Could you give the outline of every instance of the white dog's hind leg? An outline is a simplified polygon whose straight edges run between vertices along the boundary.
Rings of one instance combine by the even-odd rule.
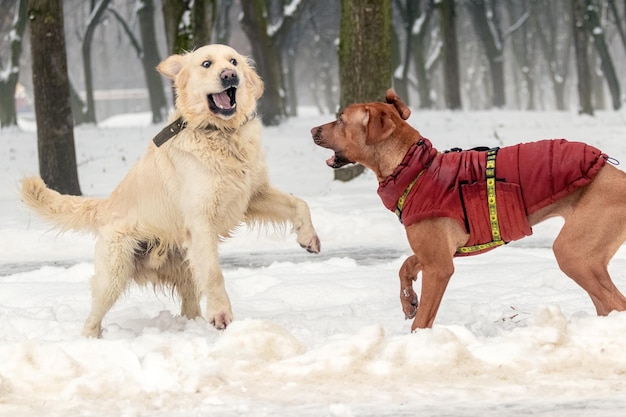
[[[201,311],[199,303],[199,292],[197,288],[197,284],[193,278],[192,274],[187,270],[183,275],[184,279],[179,281],[176,285],[176,289],[181,299],[181,315],[182,315],[189,319],[193,319],[201,315]]]
[[[178,248],[170,250],[166,261],[156,269],[158,281],[168,287],[173,285],[181,301],[181,314],[189,319],[193,319],[201,315],[200,303],[200,290],[190,268],[186,258],[186,254]]]
[[[320,241],[311,221],[311,216],[309,208],[306,202],[299,198],[281,191],[269,185],[266,190],[254,196],[249,205],[248,211],[246,213],[246,222],[273,223],[284,223],[291,222],[293,226],[293,230],[297,235],[297,242],[309,252],[319,253],[321,248]]]
[[[96,244],[95,253],[95,274],[91,281],[92,293],[92,308],[83,328],[83,336],[88,337],[99,337],[101,332],[101,323],[103,318],[126,288],[133,274],[134,250],[134,241],[124,234],[117,234],[110,238],[101,235]]]

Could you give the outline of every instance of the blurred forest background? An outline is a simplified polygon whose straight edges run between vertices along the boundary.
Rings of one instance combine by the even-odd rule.
[[[619,108],[625,98],[620,88],[626,81],[626,0],[378,0],[373,1],[353,1],[355,8],[377,2],[391,9],[390,48],[392,79],[388,81],[414,108],[459,108],[471,110],[497,108],[539,110],[550,109],[569,110],[582,109],[578,92],[577,59],[582,59],[575,54],[576,4],[582,7],[583,21],[578,23],[588,33],[583,46],[588,67],[588,81],[591,97],[591,109]],[[338,56],[342,9],[351,16],[355,11],[346,12],[346,0],[197,0],[193,1],[147,0],[65,0],[63,4],[65,38],[69,77],[75,107],[91,114],[74,114],[75,123],[98,121],[119,113],[150,111],[149,79],[142,62],[149,53],[152,67],[167,55],[207,43],[225,43],[256,60],[259,71],[266,82],[278,83],[277,93],[282,101],[278,114],[263,120],[267,124],[279,124],[282,117],[297,115],[297,106],[314,106],[322,113],[334,114],[342,103]],[[27,0],[0,0],[0,82],[6,86],[9,75],[19,71],[16,110],[25,113],[33,109],[32,60],[29,30],[23,30],[17,68],[12,61],[20,4]],[[459,97],[456,103],[446,101],[445,6],[453,2],[457,45]],[[172,99],[168,83],[157,77],[157,87],[164,91],[168,107]],[[172,24],[190,41],[174,45]],[[268,69],[272,64],[282,73],[276,82]],[[162,103],[157,103],[154,121],[159,122]],[[87,99],[94,101],[93,109],[87,109]],[[152,26],[153,35],[145,33],[147,25]],[[3,88],[0,92],[5,98],[10,92]],[[360,68],[349,68],[355,75]],[[268,36],[258,35],[260,29]]]
[[[18,117],[36,119],[40,172],[47,184],[59,192],[81,194],[76,172],[73,126],[85,123],[94,124],[117,114],[151,112],[153,123],[163,123],[174,101],[171,85],[156,72],[155,67],[167,55],[188,51],[209,43],[224,43],[253,58],[266,87],[258,109],[264,125],[280,125],[286,118],[296,116],[300,106],[312,106],[323,114],[333,114],[348,103],[383,100],[386,89],[392,86],[413,108],[478,110],[498,108],[529,110],[567,110],[592,115],[598,109],[620,109],[625,99],[622,87],[626,81],[626,0],[9,0],[0,0],[0,128],[17,126]],[[338,170],[335,178],[347,180],[359,174],[362,167],[356,165],[354,170]]]

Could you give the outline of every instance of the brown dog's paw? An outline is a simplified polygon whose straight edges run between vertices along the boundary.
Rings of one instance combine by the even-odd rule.
[[[402,306],[406,319],[410,319],[416,316],[418,306],[418,297],[413,288],[413,284],[422,268],[421,263],[416,255],[410,255],[403,263],[399,271],[400,285],[400,298]]]
[[[418,308],[418,296],[412,288],[408,287],[401,290],[400,298],[402,306],[403,311],[406,319],[410,319],[414,318],[417,312]]]

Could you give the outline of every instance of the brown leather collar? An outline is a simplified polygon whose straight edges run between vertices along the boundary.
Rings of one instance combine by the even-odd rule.
[[[187,126],[187,122],[184,121],[182,117],[180,117],[160,131],[153,139],[153,141],[158,148],[170,139],[175,136]]]
[[[157,147],[159,147],[169,140],[177,135],[187,126],[187,122],[183,120],[182,116],[161,130],[153,139],[153,141]],[[216,131],[218,130],[233,131],[237,129],[233,128],[226,128],[222,129],[212,124],[208,124],[204,129],[210,131]],[[257,116],[256,112],[252,112],[254,113],[249,114],[244,121],[239,127],[243,126],[249,121],[255,119]]]

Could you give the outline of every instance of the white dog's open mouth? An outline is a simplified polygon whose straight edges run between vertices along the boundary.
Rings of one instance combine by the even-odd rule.
[[[209,94],[208,99],[209,107],[212,112],[220,115],[229,116],[236,112],[236,95],[237,87],[231,87],[219,93]]]

